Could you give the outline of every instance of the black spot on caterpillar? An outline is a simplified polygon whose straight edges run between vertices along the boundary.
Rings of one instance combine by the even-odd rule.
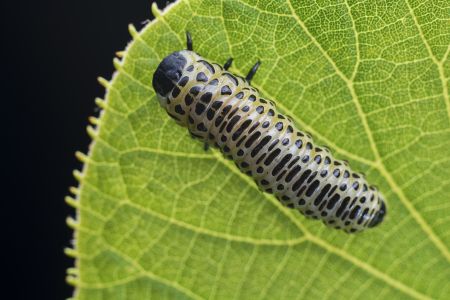
[[[386,206],[382,194],[374,187],[369,185],[364,178],[351,170],[346,162],[335,159],[325,147],[316,147],[310,135],[297,129],[291,119],[278,112],[273,102],[261,98],[258,91],[250,83],[260,64],[256,63],[245,79],[228,72],[232,59],[228,60],[224,66],[209,62],[193,51],[191,36],[187,33],[187,50],[177,51],[165,57],[156,70],[153,77],[153,85],[161,105],[178,124],[187,128],[191,136],[200,139],[207,145],[214,145],[235,162],[242,172],[251,176],[263,191],[274,194],[281,203],[288,207],[297,209],[309,218],[320,219],[328,226],[343,230],[349,233],[358,232],[381,223],[386,213]]]

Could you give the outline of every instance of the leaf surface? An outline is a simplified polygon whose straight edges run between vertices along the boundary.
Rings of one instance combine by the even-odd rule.
[[[68,280],[76,285],[75,297],[79,299],[338,299],[432,299],[443,299],[450,295],[450,110],[449,92],[450,60],[450,5],[444,1],[319,1],[194,0],[179,2],[162,12],[153,9],[156,19],[139,32],[130,26],[133,39],[125,51],[123,59],[115,61],[118,71],[110,82],[103,82],[107,89],[105,101],[98,101],[103,110],[95,128],[88,130],[94,139],[88,156],[79,155],[85,163],[75,201],[68,199],[77,209],[77,221],[70,222],[75,228],[75,250],[67,251],[76,257],[76,268],[70,270]],[[204,152],[201,143],[189,139],[187,130],[176,125],[158,105],[151,83],[153,72],[163,57],[174,51],[185,48],[184,33],[187,29],[193,34],[195,51],[212,61],[224,63],[229,56],[234,58],[233,72],[244,76],[258,58],[263,62],[253,82],[265,97],[275,100],[280,110],[292,116],[299,128],[311,133],[318,144],[327,145],[339,159],[348,159],[353,169],[365,172],[369,181],[378,185],[388,200],[388,216],[381,226],[353,236],[330,229],[280,205],[272,196],[259,192],[255,184],[215,150]]]

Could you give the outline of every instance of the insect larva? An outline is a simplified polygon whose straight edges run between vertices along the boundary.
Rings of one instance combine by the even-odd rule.
[[[231,57],[223,67],[208,61],[193,51],[191,37],[187,32],[187,50],[177,51],[164,58],[155,72],[153,78],[153,85],[161,105],[178,124],[187,128],[192,136],[201,140],[207,145],[213,145],[219,148],[225,156],[233,160],[241,171],[252,177],[260,188],[266,192],[274,194],[280,202],[288,207],[297,209],[309,218],[320,219],[328,226],[351,233],[361,231],[368,227],[373,227],[381,223],[386,213],[386,206],[382,194],[374,187],[369,185],[363,177],[349,168],[346,162],[335,159],[326,147],[319,147],[315,145],[310,135],[298,130],[291,119],[278,112],[274,102],[262,98],[257,90],[249,84],[259,66],[259,62],[254,65],[245,79],[227,71],[232,61]]]

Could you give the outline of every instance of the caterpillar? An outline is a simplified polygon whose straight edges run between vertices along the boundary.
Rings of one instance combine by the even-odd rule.
[[[381,224],[387,211],[383,196],[377,188],[368,184],[363,175],[352,171],[347,162],[335,159],[327,148],[316,146],[310,134],[298,130],[290,117],[284,115],[278,111],[274,102],[261,97],[258,90],[250,84],[260,64],[259,60],[253,67],[245,78],[228,72],[233,59],[229,59],[223,66],[210,62],[193,51],[193,44],[191,36],[187,31],[187,49],[174,52],[163,59],[154,73],[152,83],[160,104],[179,125],[187,128],[191,136],[204,142],[206,150],[210,144],[215,146],[228,158],[232,159],[240,170],[253,178],[261,190],[273,194],[285,206],[296,209],[309,218],[322,220],[327,226],[353,233]]]

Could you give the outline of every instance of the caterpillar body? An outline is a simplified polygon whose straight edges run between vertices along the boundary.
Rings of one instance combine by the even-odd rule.
[[[232,59],[228,60],[224,66],[210,62],[192,50],[192,40],[187,32],[187,50],[177,51],[165,57],[156,70],[153,77],[153,86],[161,105],[178,124],[187,128],[192,136],[220,149],[225,156],[233,160],[240,170],[253,178],[259,187],[264,191],[275,195],[278,200],[287,207],[296,209],[309,218],[320,219],[328,226],[350,233],[358,232],[381,223],[386,213],[386,206],[381,192],[369,185],[362,175],[352,171],[346,162],[335,159],[327,148],[316,146],[310,135],[297,129],[291,118],[278,112],[274,102],[261,97],[257,89],[251,86],[250,82],[260,63],[257,62],[245,79],[227,71]]]

